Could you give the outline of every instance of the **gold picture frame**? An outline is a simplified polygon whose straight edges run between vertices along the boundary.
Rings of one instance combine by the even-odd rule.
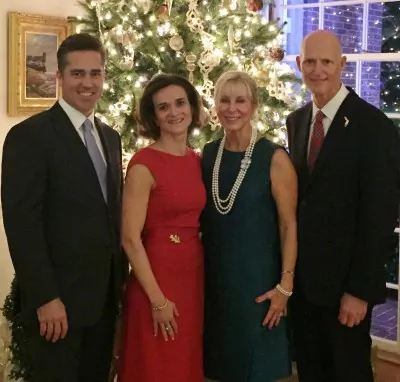
[[[73,29],[67,18],[63,18],[14,12],[8,12],[8,100],[7,111],[9,116],[29,116],[47,109],[53,105],[60,97],[60,89],[56,78],[57,60],[56,54],[60,44],[69,34],[73,33]]]

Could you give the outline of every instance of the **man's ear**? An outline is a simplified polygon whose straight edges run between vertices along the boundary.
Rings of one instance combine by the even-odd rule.
[[[59,86],[62,86],[63,77],[61,72],[59,71],[61,70],[57,70],[56,75],[56,77],[58,81]]]
[[[341,59],[341,67],[342,71],[344,69],[347,62],[347,58],[346,56],[342,56]]]
[[[296,63],[299,71],[301,72],[301,65],[300,56],[297,56],[296,59]]]

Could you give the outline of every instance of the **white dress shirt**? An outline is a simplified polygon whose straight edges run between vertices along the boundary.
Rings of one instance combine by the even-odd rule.
[[[342,84],[338,92],[321,110],[325,116],[323,123],[325,137],[333,120],[337,112],[344,100],[347,96],[349,92],[346,87]],[[314,124],[317,112],[320,110],[313,101],[312,117],[309,137],[308,148],[309,149],[313,132]]]
[[[83,143],[85,144],[84,136],[83,133],[82,126],[86,119],[90,120],[92,124],[92,133],[94,137],[96,143],[99,149],[103,159],[106,164],[107,165],[101,140],[98,132],[95,127],[94,112],[93,112],[87,117],[77,110],[71,106],[64,100],[61,98],[58,102],[69,118],[71,122],[75,128]]]

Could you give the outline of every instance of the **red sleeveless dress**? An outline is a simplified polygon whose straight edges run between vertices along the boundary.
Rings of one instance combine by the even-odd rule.
[[[178,333],[174,340],[165,341],[160,333],[154,338],[152,316],[149,300],[131,272],[127,286],[123,312],[118,382],[203,382],[203,337],[203,250],[199,238],[199,219],[206,200],[206,194],[201,175],[200,157],[189,148],[185,156],[174,156],[148,147],[137,152],[130,161],[128,168],[135,164],[145,165],[154,176],[156,184],[150,195],[143,236],[143,242],[156,279],[166,297],[174,302],[179,312],[177,319]]]

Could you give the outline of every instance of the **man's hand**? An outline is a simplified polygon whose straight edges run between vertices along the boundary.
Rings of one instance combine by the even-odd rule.
[[[68,330],[68,324],[66,310],[64,305],[61,300],[58,298],[51,301],[37,309],[37,314],[40,325],[40,335],[46,337],[46,340],[54,342],[58,341],[61,337],[62,340],[66,335]]]
[[[365,301],[345,293],[341,299],[340,313],[338,318],[341,324],[351,327],[361,324],[359,323],[364,319],[367,312],[368,303]]]

